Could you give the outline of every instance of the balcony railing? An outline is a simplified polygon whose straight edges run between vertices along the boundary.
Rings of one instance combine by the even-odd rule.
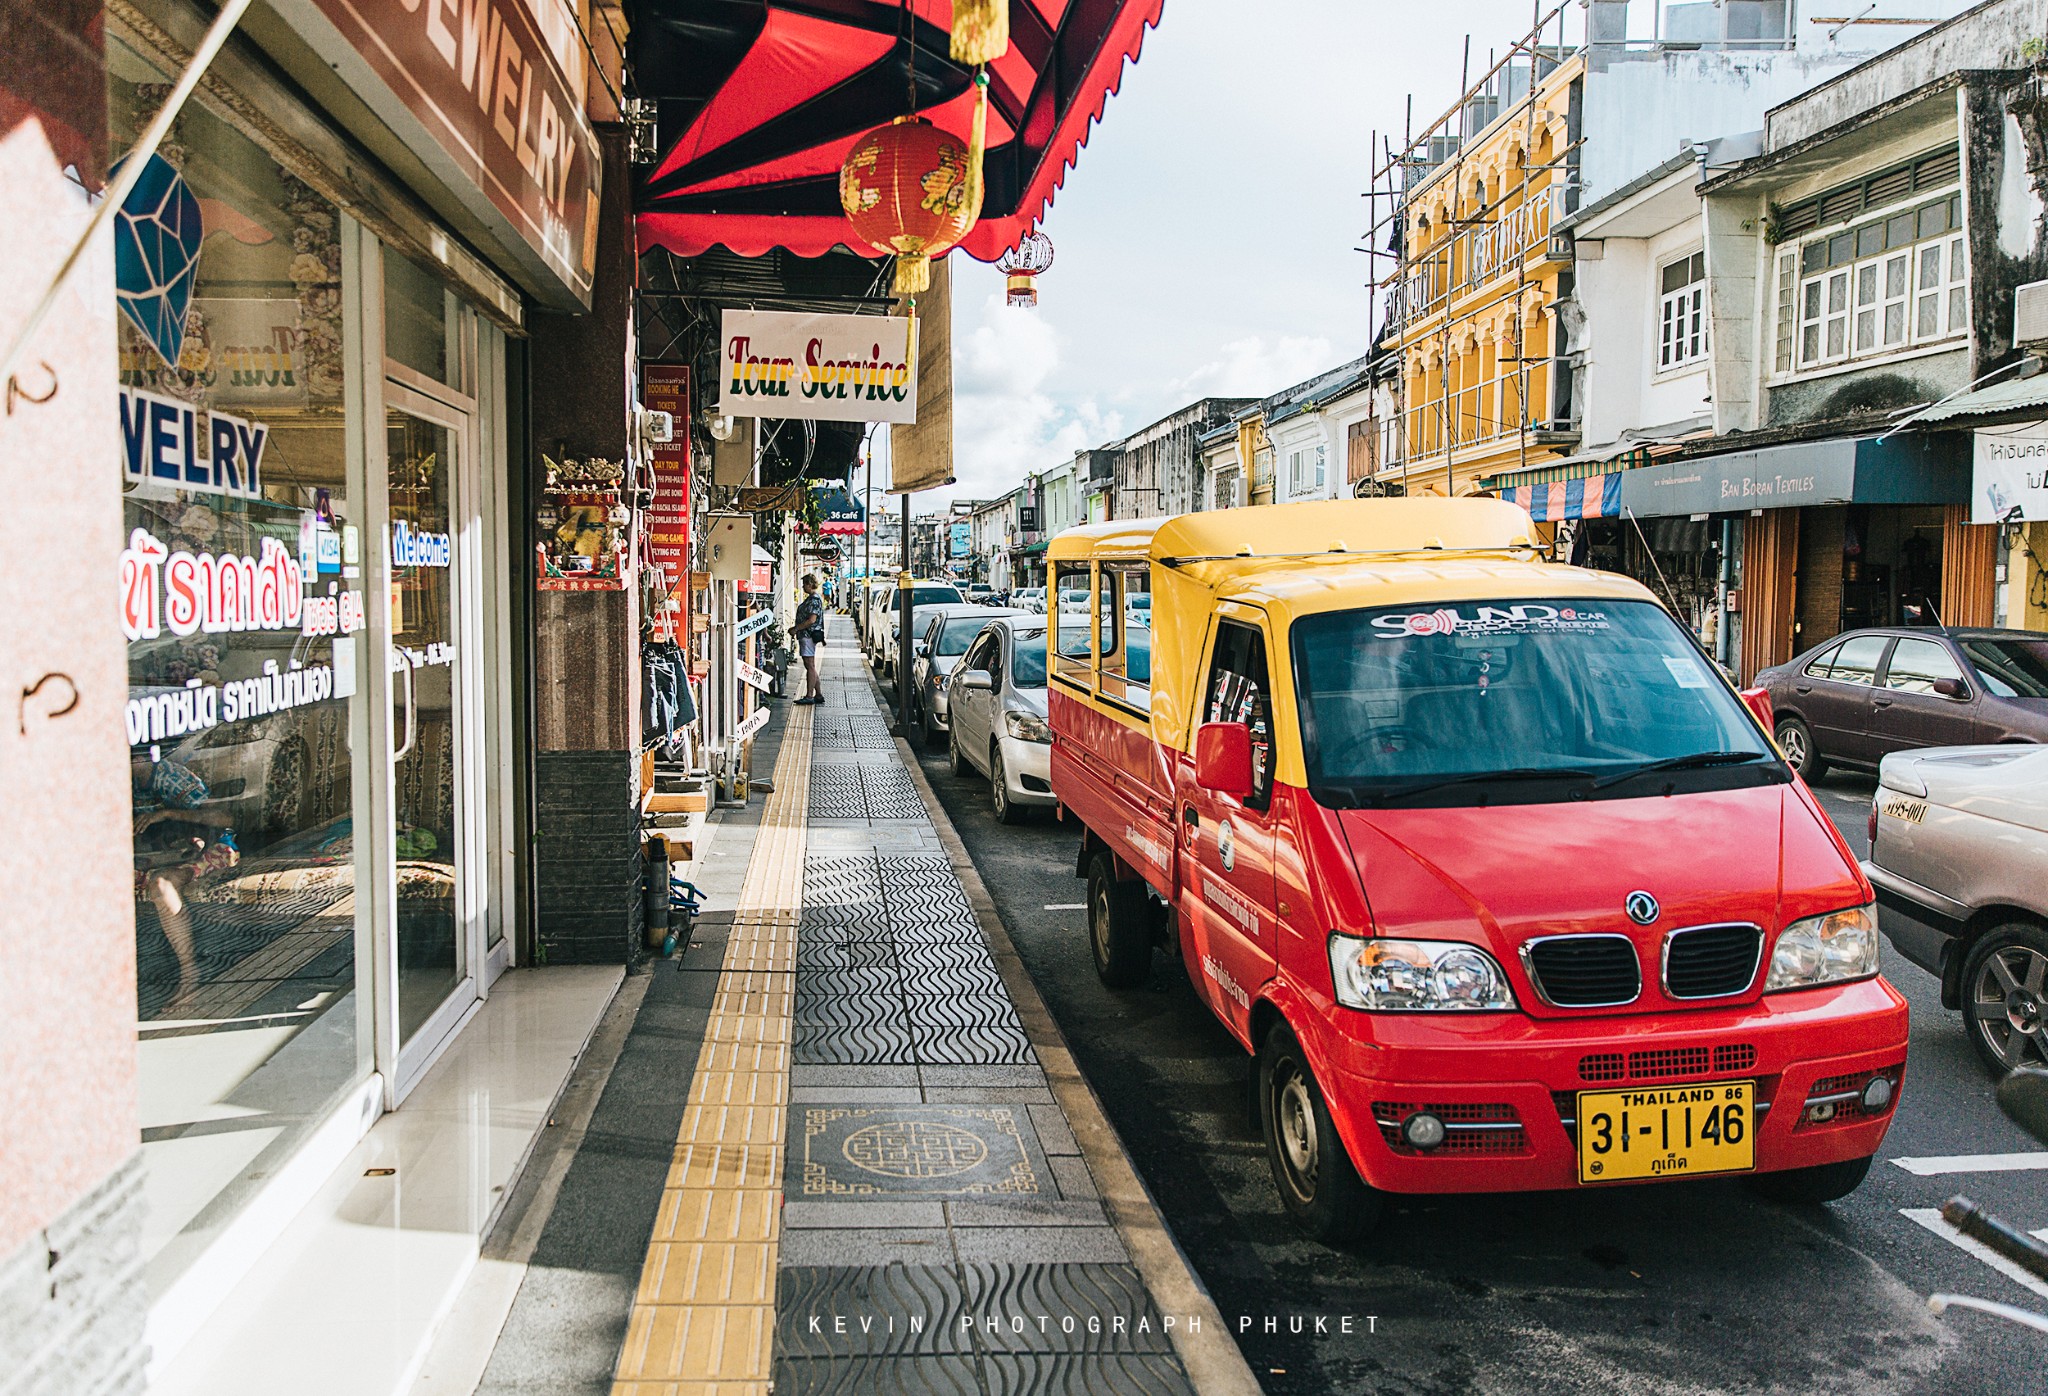
[[[1407,404],[1406,455],[1412,461],[1443,453],[1448,449],[1473,449],[1516,440],[1525,431],[1537,429],[1545,417],[1542,404],[1549,386],[1536,375],[1558,360],[1549,358],[1533,360],[1474,384],[1461,386],[1446,396]],[[1530,406],[1530,398],[1536,399],[1534,411]]]
[[[1454,292],[1461,294],[1481,289],[1500,277],[1512,274],[1520,262],[1533,253],[1540,256],[1548,251],[1552,224],[1562,216],[1570,186],[1557,182],[1491,221],[1468,227],[1430,249],[1389,292],[1386,306],[1390,324],[1405,325],[1440,308]]]

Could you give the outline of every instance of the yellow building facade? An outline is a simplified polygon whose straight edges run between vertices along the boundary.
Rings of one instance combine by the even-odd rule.
[[[1570,116],[1583,62],[1574,56],[1551,67],[1528,95],[1503,103],[1481,83],[1437,129],[1417,142],[1406,168],[1408,188],[1403,204],[1404,260],[1388,306],[1403,367],[1401,414],[1406,427],[1405,458],[1390,474],[1412,493],[1471,494],[1481,478],[1498,471],[1553,461],[1572,447],[1560,395],[1571,381],[1557,372],[1565,344],[1554,310],[1572,254],[1552,241],[1552,225],[1563,220],[1571,173]],[[1499,115],[1461,141],[1448,135],[1470,121],[1477,102]]]

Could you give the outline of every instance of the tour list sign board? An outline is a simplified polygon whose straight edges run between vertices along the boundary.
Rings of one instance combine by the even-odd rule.
[[[672,441],[650,447],[654,494],[647,515],[651,561],[661,572],[666,593],[686,600],[690,540],[689,451],[690,429],[687,368],[679,364],[643,364],[643,403],[648,410],[670,412],[675,425]]]
[[[484,224],[500,234],[508,252],[523,262],[539,298],[559,309],[588,309],[594,272],[601,167],[596,139],[582,106],[523,0],[276,0],[275,7]]]
[[[717,412],[724,416],[829,421],[915,422],[917,399],[910,320],[904,317],[724,310],[722,317],[721,366]]]

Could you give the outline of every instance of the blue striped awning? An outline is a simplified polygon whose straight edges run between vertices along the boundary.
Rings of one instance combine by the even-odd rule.
[[[1502,488],[1497,492],[1500,498],[1527,508],[1532,518],[1540,522],[1572,519],[1617,517],[1621,514],[1622,477],[1619,472],[1577,479]]]

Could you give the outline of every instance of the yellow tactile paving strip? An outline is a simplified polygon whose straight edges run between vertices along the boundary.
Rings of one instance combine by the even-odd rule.
[[[801,904],[813,708],[792,708],[748,869],[614,1380],[613,1396],[767,1396],[770,1384],[797,934]]]

